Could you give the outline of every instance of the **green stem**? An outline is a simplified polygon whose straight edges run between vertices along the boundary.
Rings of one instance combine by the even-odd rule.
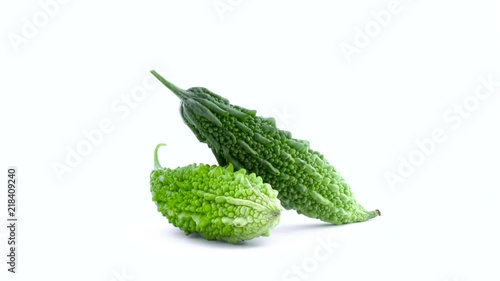
[[[158,149],[162,146],[167,146],[165,145],[167,144],[161,143],[157,145],[154,152],[154,165],[155,169],[160,169],[162,168],[159,162],[158,157]]]
[[[377,209],[373,211],[371,211],[368,213],[368,217],[369,219],[379,216],[381,216],[381,212]]]
[[[149,71],[163,84],[169,89],[179,98],[182,100],[183,100],[187,99],[187,95],[186,91],[174,85],[164,78],[154,70]]]

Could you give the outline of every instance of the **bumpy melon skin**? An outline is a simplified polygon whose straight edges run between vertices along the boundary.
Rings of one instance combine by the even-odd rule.
[[[328,162],[322,154],[311,149],[307,141],[293,138],[290,132],[277,129],[275,119],[257,116],[256,111],[233,105],[226,99],[202,87],[197,87],[183,90],[170,83],[154,71],[151,73],[181,99],[181,106],[180,113],[185,123],[193,132],[200,142],[206,143],[212,150],[217,160],[220,165],[233,164],[236,170],[242,168],[258,175],[274,189],[278,191],[278,196],[284,209],[294,209],[300,214],[334,224],[343,224],[357,222],[362,222],[380,215],[378,210],[368,211],[356,201],[349,185],[333,166]]]
[[[271,230],[279,223],[281,208],[276,191],[254,174],[247,174],[243,168],[234,173],[232,164],[225,167],[193,164],[175,169],[163,168],[157,168],[150,174],[150,181],[152,200],[157,204],[157,209],[170,223],[184,231],[186,235],[198,233],[207,240],[222,240],[232,243],[244,240],[249,240],[261,236],[269,236]]]

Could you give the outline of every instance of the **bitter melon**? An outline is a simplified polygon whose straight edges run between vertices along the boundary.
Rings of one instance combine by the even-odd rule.
[[[324,156],[318,152],[311,149],[307,141],[292,138],[291,133],[277,128],[274,118],[265,118],[257,116],[256,111],[232,104],[226,99],[202,87],[196,87],[185,90],[179,88],[162,77],[154,69],[150,72],[177,96],[181,101],[180,113],[185,123],[202,143],[206,143],[211,149],[220,165],[232,164],[236,169],[243,168],[260,176],[275,189],[279,191],[278,196],[284,209],[295,209],[298,213],[334,224],[341,224],[365,221],[381,214],[378,210],[368,211],[356,201],[352,193],[351,188]]]
[[[167,218],[170,223],[184,231],[186,235],[197,233],[208,240],[223,240],[231,243],[235,243],[241,240],[249,240],[261,236],[269,236],[271,230],[279,223],[281,208],[277,195],[277,191],[272,189],[269,184],[263,182],[261,178],[252,173],[248,175],[244,169],[234,171],[231,164],[224,167],[204,164],[194,164],[174,169],[160,167],[158,159],[158,148],[165,144],[160,144],[156,147],[154,156],[155,168],[150,175],[150,190],[152,194],[152,200],[156,203],[158,211]]]

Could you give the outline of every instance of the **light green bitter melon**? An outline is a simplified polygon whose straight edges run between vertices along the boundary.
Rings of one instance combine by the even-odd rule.
[[[150,175],[150,190],[152,194],[152,200],[156,203],[158,211],[167,218],[170,223],[184,231],[186,235],[197,233],[207,240],[222,240],[233,243],[243,240],[249,240],[261,236],[269,236],[271,231],[279,222],[282,208],[277,197],[278,192],[253,173],[249,174],[243,169],[234,172],[232,164],[224,167],[204,164],[193,164],[173,169],[161,167],[158,160],[158,149],[165,144],[159,144],[155,150],[154,158],[155,168]]]
[[[311,149],[307,141],[292,138],[290,132],[278,129],[274,118],[265,118],[257,116],[256,111],[233,105],[226,99],[202,87],[196,87],[184,90],[177,87],[153,70],[150,72],[181,100],[180,112],[185,124],[189,127],[199,140],[209,146],[221,166],[231,163],[236,169],[243,168],[260,176],[267,183],[279,192],[278,196],[284,209],[294,209],[300,214],[334,224],[341,224],[366,221],[381,214],[378,210],[368,211],[356,201],[350,187],[337,171],[322,154]]]

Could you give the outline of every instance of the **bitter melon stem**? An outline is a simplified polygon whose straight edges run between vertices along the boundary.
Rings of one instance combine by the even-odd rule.
[[[169,81],[164,78],[154,70],[150,70],[151,74],[154,76],[163,84],[169,89],[179,98],[182,100],[188,99],[187,98],[186,92],[182,89],[169,82]]]
[[[167,144],[161,143],[157,145],[154,152],[154,165],[155,169],[160,169],[162,168],[159,162],[158,157],[158,149],[162,146],[167,146],[165,145]]]

